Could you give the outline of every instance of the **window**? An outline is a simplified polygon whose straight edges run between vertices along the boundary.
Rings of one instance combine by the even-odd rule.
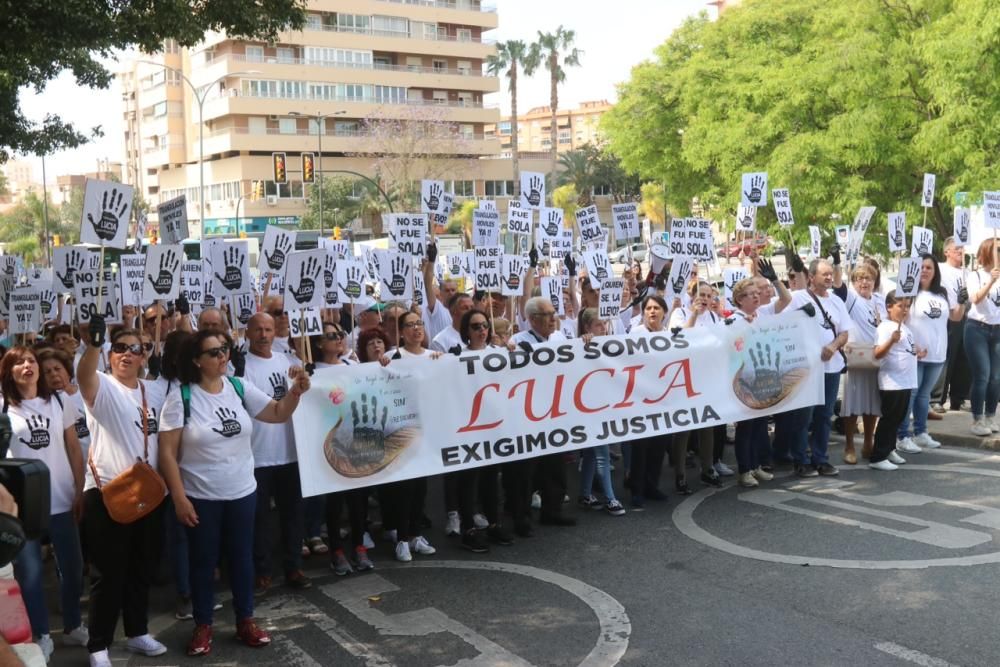
[[[414,72],[418,72],[422,69],[423,63],[423,59],[419,56],[407,56],[406,59],[407,69]]]
[[[409,23],[408,19],[400,17],[384,16],[377,15],[372,17],[372,27],[373,31],[391,36],[409,36]]]
[[[305,58],[306,64],[320,64],[326,66],[351,67],[370,67],[373,59],[371,51],[365,51],[335,48],[313,47],[305,47]]]
[[[359,132],[359,124],[355,121],[336,121],[335,126],[335,134],[338,136],[356,136]]]
[[[457,94],[458,102],[459,106],[473,106],[474,102],[473,95],[471,92],[458,92]]]
[[[549,149],[551,148],[551,142],[550,138],[546,137],[547,138],[542,139],[541,144],[542,148]]]
[[[294,63],[295,57],[295,51],[293,48],[283,47],[279,47],[277,50],[277,58],[279,63],[286,64],[290,64]]]
[[[472,66],[470,61],[459,60],[457,63],[457,69],[459,74],[465,76],[471,75]]]
[[[155,117],[159,117],[167,115],[167,102],[163,101],[158,103],[153,106],[153,111],[152,115]]]
[[[472,42],[472,30],[465,28],[458,28],[457,31],[457,41],[462,42]]]
[[[306,15],[306,28],[310,30],[323,30],[322,16],[319,14],[311,13]]]
[[[559,144],[570,144],[572,140],[571,136],[571,132],[568,130],[559,130],[558,140]]]
[[[337,97],[340,99],[344,99],[350,101],[360,101],[366,98],[366,92],[367,86],[360,84],[337,84]],[[370,92],[367,96],[370,97]]]
[[[390,58],[383,56],[374,57],[374,65],[375,69],[385,68],[389,68],[392,64]]]
[[[511,135],[511,129],[512,123],[509,121],[503,121],[498,124],[499,134],[502,135]]]
[[[246,62],[263,62],[264,56],[264,48],[261,46],[246,45]]]
[[[166,54],[175,54],[180,52],[178,44],[176,40],[171,38],[172,39],[166,39],[163,44],[163,52]]]
[[[248,133],[260,135],[266,134],[267,130],[267,121],[265,117],[261,116],[252,116],[248,118]]]
[[[462,138],[467,140],[471,140],[475,138],[474,125],[470,124],[461,124],[459,127],[459,133]]]
[[[406,87],[375,85],[374,92],[375,101],[379,103],[394,104],[403,104],[406,100]]]
[[[491,196],[495,197],[504,196],[512,196],[514,189],[514,185],[513,181],[485,181],[485,190],[486,196]]]
[[[434,90],[432,96],[432,98],[435,104],[440,104],[442,105],[447,104],[448,99],[448,95],[447,91]]]
[[[370,32],[370,17],[366,15],[361,15],[338,13],[336,16],[336,23],[338,30],[347,32],[366,33]]]
[[[612,189],[610,185],[598,185],[593,188],[593,196],[610,196],[612,193]]]
[[[432,62],[433,70],[436,72],[443,72],[447,70],[447,61],[435,59]]]
[[[471,180],[453,181],[453,193],[459,197],[471,197],[475,196],[475,183]]]
[[[436,40],[437,38],[437,25],[433,23],[423,23],[423,39]]]
[[[336,84],[321,84],[309,83],[309,99],[328,100],[334,100],[337,96],[337,88]]]
[[[279,126],[279,134],[297,134],[297,119],[293,118],[279,118],[278,122]]]

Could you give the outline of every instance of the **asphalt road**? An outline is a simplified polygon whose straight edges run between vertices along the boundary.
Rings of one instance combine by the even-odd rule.
[[[199,662],[205,665],[402,665],[409,667],[456,665],[845,665],[996,665],[1000,642],[995,631],[1000,553],[1000,455],[966,448],[949,447],[911,457],[911,463],[897,473],[879,473],[858,465],[835,480],[796,480],[779,471],[779,478],[756,489],[702,490],[680,502],[676,496],[620,518],[567,506],[580,522],[576,528],[537,527],[536,536],[476,557],[441,535],[439,484],[434,484],[429,506],[436,525],[427,533],[439,552],[406,565],[395,563],[382,543],[374,549],[375,572],[338,579],[317,556],[306,561],[315,586],[302,594],[276,587],[258,599],[257,614],[271,631],[275,643],[266,649],[247,649],[234,640],[230,605],[218,613],[213,653]],[[119,648],[112,650],[116,665],[195,665],[183,653],[192,625],[174,620],[170,585],[155,589],[153,630],[171,650],[158,658],[130,657]],[[86,665],[83,648],[58,648],[51,665]]]

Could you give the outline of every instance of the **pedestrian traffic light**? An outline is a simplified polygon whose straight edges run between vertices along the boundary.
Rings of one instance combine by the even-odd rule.
[[[333,230],[333,238],[336,240],[341,240],[342,236],[341,229],[340,227],[335,227]]]
[[[286,163],[286,153],[272,153],[273,165],[273,180],[277,183],[283,184],[287,182]]]
[[[315,182],[314,159],[314,153],[302,153],[301,157],[302,159],[302,182],[311,184]]]
[[[54,234],[52,237],[52,243],[54,247],[60,247],[61,245],[61,236],[58,234]]]

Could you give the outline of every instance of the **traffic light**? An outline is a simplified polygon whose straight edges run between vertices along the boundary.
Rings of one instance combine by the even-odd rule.
[[[315,182],[314,161],[315,157],[313,153],[302,153],[301,157],[302,159],[302,182],[311,184]]]
[[[286,153],[272,153],[273,165],[273,180],[277,183],[283,184],[287,182],[286,163]]]
[[[336,226],[333,230],[333,238],[336,240],[340,240],[342,239],[342,235],[341,228]]]
[[[60,247],[61,245],[61,236],[58,234],[54,234],[52,237],[52,245],[55,247]]]
[[[251,200],[254,201],[260,200],[264,198],[264,180],[252,180],[251,196]]]

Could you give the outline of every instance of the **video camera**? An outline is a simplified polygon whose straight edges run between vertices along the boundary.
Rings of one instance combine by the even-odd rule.
[[[50,496],[51,491],[49,469],[42,461],[33,459],[15,459],[1,458],[0,463],[0,482],[13,497],[18,507],[18,517],[0,512],[0,566],[6,565],[13,560],[20,551],[26,540],[40,539],[46,532],[49,525],[51,501]],[[7,452],[11,433],[8,414],[0,414],[0,452]]]

